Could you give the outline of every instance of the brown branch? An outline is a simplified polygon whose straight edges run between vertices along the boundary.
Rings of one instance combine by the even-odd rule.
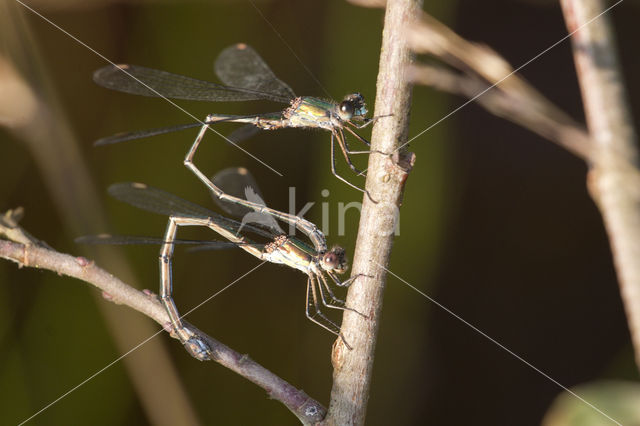
[[[410,81],[431,86],[441,90],[469,97],[492,113],[521,125],[556,143],[584,160],[589,161],[593,144],[583,127],[548,100],[520,76],[514,73],[514,69],[498,54],[486,46],[470,42],[462,38],[446,26],[424,12],[420,18],[411,22],[406,33],[409,44],[416,53],[430,54],[456,69],[458,74],[443,68],[424,65],[410,65],[407,75]]]
[[[488,111],[495,115],[516,123],[545,138],[554,142],[586,160],[589,154],[585,148],[591,145],[588,133],[580,126],[569,120],[558,120],[564,115],[558,115],[556,109],[544,107],[545,103],[538,102],[543,108],[536,107],[528,92],[523,92],[517,87],[505,88],[499,87],[493,88],[484,80],[473,74],[460,74],[441,66],[421,64],[409,66],[408,77],[412,82],[429,86],[442,91],[468,97]]]
[[[385,7],[386,4],[386,0],[347,0],[348,2],[353,4],[357,6],[373,8],[381,8]]]
[[[0,240],[0,257],[18,263],[19,267],[29,267],[50,270],[59,274],[76,278],[93,285],[102,291],[106,300],[127,306],[145,315],[164,327],[171,323],[166,310],[155,295],[135,289],[83,257],[77,257],[60,253],[48,248],[4,240]],[[272,398],[281,402],[305,424],[312,424],[322,419],[327,411],[322,405],[254,361],[246,355],[237,352],[195,328],[191,324],[187,325],[204,339],[211,349],[211,356],[213,360],[263,388]]]
[[[411,90],[402,72],[412,58],[407,46],[400,36],[402,26],[419,11],[419,0],[389,0],[386,10],[377,87],[375,116],[393,115],[378,119],[373,130],[371,150],[395,154],[391,156],[373,153],[369,156],[366,188],[377,203],[364,196],[354,259],[353,274],[359,276],[350,287],[346,303],[367,317],[346,311],[342,325],[342,333],[354,349],[348,350],[340,339],[334,346],[332,356],[334,379],[329,412],[323,424],[336,425],[364,425],[384,289],[386,277],[385,269],[388,264],[404,184],[414,160],[413,154],[395,151],[407,139]]]
[[[636,136],[625,95],[626,91],[620,69],[610,20],[607,13],[597,16],[605,10],[600,0],[562,0],[561,4],[568,30],[573,33],[572,40],[575,63],[583,98],[589,131],[594,142],[593,160],[588,182],[591,195],[601,211],[612,248],[620,289],[635,352],[636,365],[640,368],[640,181],[639,156]]]

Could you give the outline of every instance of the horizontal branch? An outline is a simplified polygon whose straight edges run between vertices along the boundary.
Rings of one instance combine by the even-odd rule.
[[[0,257],[15,262],[21,267],[30,267],[47,270],[82,280],[102,290],[106,300],[127,306],[151,318],[166,329],[170,322],[167,312],[157,297],[149,292],[140,291],[130,286],[85,258],[63,254],[51,249],[30,244],[24,244],[0,239]],[[254,361],[244,354],[239,353],[202,332],[190,325],[188,326],[204,339],[211,349],[211,357],[215,361],[263,388],[271,398],[278,400],[297,416],[303,424],[314,424],[324,417],[326,410],[322,405]]]

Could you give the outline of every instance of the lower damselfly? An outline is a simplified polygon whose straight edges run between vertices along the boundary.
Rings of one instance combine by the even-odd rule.
[[[362,174],[351,161],[350,154],[366,154],[379,151],[354,151],[350,149],[344,134],[345,129],[368,147],[369,142],[353,130],[365,127],[376,119],[365,118],[368,112],[363,96],[359,93],[347,94],[341,102],[307,96],[299,98],[288,85],[277,78],[265,62],[250,46],[240,43],[224,49],[216,59],[214,69],[223,85],[149,68],[126,64],[106,66],[94,72],[93,79],[97,84],[110,89],[132,94],[155,97],[217,102],[230,101],[267,100],[289,104],[288,108],[278,112],[246,115],[210,114],[201,122],[118,134],[98,140],[95,145],[104,145],[201,126],[200,131],[184,159],[184,164],[193,172],[211,189],[211,182],[198,169],[193,162],[196,151],[206,132],[213,124],[223,122],[246,123],[230,135],[229,142],[244,139],[261,130],[273,130],[285,128],[314,128],[328,130],[331,134],[331,170],[333,175],[350,186],[368,194],[366,190],[353,184],[337,173],[335,165],[335,143],[337,143],[349,167],[358,175]]]
[[[169,216],[168,224],[163,238],[102,235],[80,237],[77,241],[81,243],[104,244],[161,244],[159,260],[160,268],[160,298],[168,313],[172,329],[191,354],[198,359],[209,359],[208,346],[194,331],[184,325],[172,296],[173,283],[172,272],[172,261],[175,245],[185,243],[198,244],[197,249],[217,249],[231,245],[237,247],[266,262],[285,265],[298,270],[307,275],[306,307],[304,312],[310,320],[340,337],[346,346],[350,348],[338,326],[322,312],[321,307],[358,312],[345,306],[344,302],[335,296],[330,284],[347,287],[358,275],[341,282],[337,275],[346,272],[348,265],[344,249],[338,246],[321,252],[300,240],[286,235],[276,224],[265,225],[259,220],[248,223],[233,220],[167,192],[139,183],[121,183],[110,186],[108,191],[115,198],[143,210]],[[196,226],[209,228],[227,241],[183,241],[177,239],[177,230],[183,226]],[[249,238],[245,234],[252,234],[266,240],[264,244]]]

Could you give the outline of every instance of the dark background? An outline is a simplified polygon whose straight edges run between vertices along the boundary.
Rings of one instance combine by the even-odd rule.
[[[604,378],[638,378],[606,235],[598,212],[586,191],[586,165],[558,147],[510,123],[494,117],[472,103],[414,141],[409,148],[417,154],[416,166],[408,181],[390,270],[567,387]],[[505,425],[536,425],[562,389],[392,276],[388,280],[366,424]],[[103,232],[160,235],[166,220],[108,199],[105,187],[118,181],[140,181],[162,188],[204,205],[212,204],[203,186],[181,164],[196,130],[95,149],[91,141],[118,132],[187,122],[191,119],[162,100],[115,93],[92,84],[91,73],[106,62],[35,15],[22,8],[36,44],[29,54],[38,55],[79,142],[111,224]],[[108,58],[215,81],[211,65],[218,52],[237,41],[251,44],[280,77],[300,95],[326,96],[319,85],[249,2],[190,2],[106,3],[64,7],[61,3],[40,1],[28,4]],[[17,424],[120,356],[96,308],[95,290],[75,280],[2,262],[0,266],[0,424]],[[328,403],[331,382],[330,347],[335,337],[304,317],[304,275],[279,266],[265,265],[190,315],[190,320],[219,340],[254,359],[322,403]],[[257,2],[263,14],[335,100],[354,90],[363,93],[373,111],[383,12],[339,2],[288,1]],[[214,135],[208,135],[195,160],[208,175],[228,166],[245,166],[254,173],[270,206],[288,211],[288,187],[295,187],[297,208],[316,202],[306,217],[320,224],[323,202],[330,208],[328,239],[353,253],[358,217],[353,208],[347,216],[346,235],[338,235],[337,205],[361,200],[361,195],[330,175],[328,132],[288,130],[259,134],[242,146],[284,174],[280,177]],[[426,9],[467,38],[488,44],[517,67],[566,35],[558,3],[547,1],[479,1],[427,2]],[[262,390],[218,365],[195,362],[175,340],[162,335],[203,424],[296,424],[296,419]],[[62,252],[84,253],[65,226],[25,145],[8,132],[1,131],[0,209],[25,206],[24,227]],[[116,364],[32,420],[32,424],[144,424],[148,421],[120,362]],[[184,312],[257,265],[257,260],[237,250],[225,252],[178,254],[174,270],[176,301]],[[577,120],[583,121],[580,97],[568,40],[524,68],[521,75]],[[612,10],[632,106],[638,98],[637,3],[628,1]],[[410,134],[414,136],[465,101],[418,86],[414,92]],[[157,289],[157,247],[123,247],[142,288]],[[178,101],[186,110],[203,119],[208,112],[246,113],[276,110],[281,106],[257,102],[214,104]],[[364,184],[337,160],[344,175],[358,185]],[[219,127],[228,134],[233,124]]]

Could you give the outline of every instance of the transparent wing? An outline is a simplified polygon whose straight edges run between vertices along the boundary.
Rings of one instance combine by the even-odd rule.
[[[253,48],[243,43],[239,43],[223,50],[219,55],[214,64],[214,69],[217,75],[224,84],[234,87],[248,89],[253,91],[264,92],[276,95],[284,102],[288,102],[297,96],[288,85],[277,78],[269,67]]]
[[[263,130],[252,124],[246,124],[236,129],[230,133],[227,137],[230,141],[237,143],[241,142],[248,139],[262,131]]]
[[[202,126],[202,124],[198,122],[199,123],[192,123],[144,130],[120,133],[102,138],[94,142],[94,146],[100,146],[118,143],[126,141],[140,139],[153,136],[182,130]]]
[[[226,193],[237,198],[261,205],[266,206],[261,194],[257,183],[255,179],[247,169],[240,167],[235,167],[222,170],[212,177],[212,182]],[[269,214],[257,212],[253,209],[236,202],[224,200],[214,197],[215,202],[226,212],[234,216],[242,219],[242,226],[245,227],[250,224],[270,230],[270,232],[278,234],[284,234],[275,218]]]
[[[258,187],[257,183],[252,175],[244,168],[233,167],[224,169],[215,174],[211,179],[213,183],[217,186],[224,192],[229,195],[245,200],[245,187],[250,186],[255,190],[260,198],[262,196]],[[225,212],[237,218],[241,218],[245,215],[254,211],[254,210],[248,207],[232,202],[213,197],[216,204]]]
[[[168,216],[178,216],[200,218],[207,218],[220,219],[221,221],[236,222],[222,217],[215,213],[205,208],[162,190],[140,183],[126,182],[111,185],[108,189],[109,194],[115,198],[143,210]]]
[[[144,236],[119,235],[103,234],[93,235],[82,236],[75,239],[75,243],[94,245],[102,244],[115,245],[161,245],[169,242],[161,238]],[[199,247],[205,247],[210,250],[225,249],[237,247],[239,244],[228,241],[204,240],[187,240],[177,239],[170,242],[172,244],[181,245],[196,245]]]
[[[218,225],[236,234],[241,228],[245,230],[269,239],[273,236],[262,229],[251,226],[245,225],[239,222],[222,216],[210,210],[191,202],[185,200],[175,195],[159,189],[140,183],[125,182],[111,185],[108,189],[110,195],[119,200],[146,211],[163,215],[209,219]]]
[[[101,68],[94,72],[93,77],[94,82],[106,88],[127,93],[144,96],[216,102],[221,101],[243,101],[264,99],[279,102],[289,102],[290,98],[283,96],[278,92],[274,93],[246,87],[229,87],[168,72],[134,65],[123,64],[121,65],[111,65]]]

